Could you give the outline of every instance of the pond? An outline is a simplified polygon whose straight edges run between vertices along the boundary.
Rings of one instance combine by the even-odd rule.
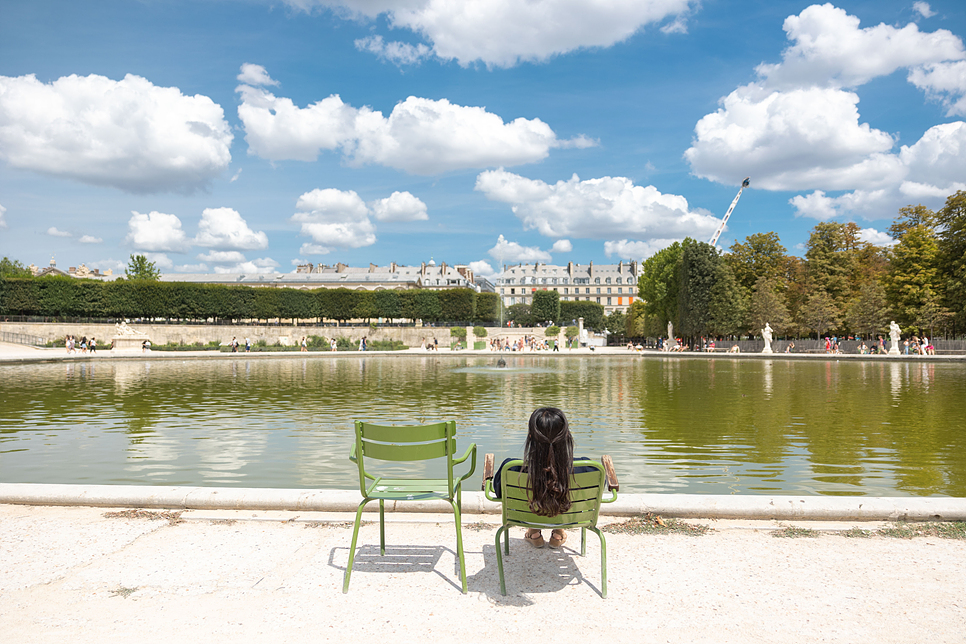
[[[494,367],[499,356],[344,356],[191,360],[99,361],[0,366],[0,482],[168,485],[351,489],[358,485],[354,466],[347,458],[356,419],[404,424],[455,419],[462,447],[472,440],[479,445],[478,470],[467,489],[478,489],[484,452],[494,452],[498,458],[520,455],[530,412],[539,406],[558,406],[569,416],[578,455],[613,456],[624,491],[717,494],[931,495],[966,496],[966,367],[956,364],[872,360],[860,362],[708,359],[626,356],[558,357],[505,354],[507,369]]]

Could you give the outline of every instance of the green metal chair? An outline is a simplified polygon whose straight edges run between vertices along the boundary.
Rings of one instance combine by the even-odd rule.
[[[500,536],[504,535],[504,551],[509,555],[509,527],[514,526],[538,529],[552,529],[581,528],[581,555],[586,556],[586,534],[589,529],[599,537],[601,546],[601,598],[607,597],[606,542],[603,534],[597,527],[601,503],[615,502],[619,486],[612,461],[609,456],[603,455],[602,462],[590,461],[577,461],[575,466],[592,468],[592,471],[573,473],[570,486],[571,507],[566,513],[553,517],[540,516],[532,512],[529,507],[528,474],[512,468],[524,469],[525,463],[521,460],[512,460],[503,465],[501,476],[502,498],[496,496],[492,487],[493,471],[493,455],[487,453],[484,464],[484,491],[487,499],[502,504],[502,525],[496,533],[495,542],[501,589],[502,594],[506,596],[506,589],[503,565],[503,553],[500,546]],[[610,494],[610,498],[604,498],[605,484]]]
[[[384,509],[385,501],[415,501],[439,499],[448,501],[453,508],[455,516],[458,555],[463,594],[467,593],[467,584],[461,530],[461,483],[475,472],[477,444],[472,444],[460,458],[456,458],[455,421],[415,426],[385,426],[355,421],[355,441],[349,458],[358,465],[360,489],[363,497],[356,514],[348,562],[344,578],[343,593],[347,593],[350,580],[363,509],[370,501],[379,500],[380,528],[380,554],[385,556],[385,528]],[[365,467],[366,459],[395,462],[418,462],[442,457],[446,458],[446,479],[386,478],[371,474]],[[471,456],[470,470],[461,477],[455,478],[454,466],[464,463]]]

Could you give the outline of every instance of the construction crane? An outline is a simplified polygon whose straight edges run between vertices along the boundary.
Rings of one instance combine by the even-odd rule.
[[[750,185],[750,177],[745,177],[738,192],[727,211],[718,228],[711,239],[709,243],[713,248],[716,244],[728,221],[744,189]]]

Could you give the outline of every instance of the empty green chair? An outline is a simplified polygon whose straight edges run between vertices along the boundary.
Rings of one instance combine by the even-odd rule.
[[[581,556],[586,555],[586,533],[589,529],[599,537],[601,548],[601,594],[604,599],[607,595],[606,542],[603,534],[597,527],[601,503],[615,502],[619,486],[613,464],[609,456],[604,455],[601,462],[580,460],[575,462],[575,466],[592,470],[572,474],[570,489],[571,508],[566,512],[554,517],[539,516],[529,509],[528,474],[512,468],[522,469],[526,463],[521,460],[514,460],[504,463],[501,474],[501,498],[495,495],[492,484],[493,474],[493,454],[487,454],[484,463],[484,489],[486,498],[502,504],[502,526],[496,531],[495,542],[501,591],[504,596],[506,592],[500,537],[504,535],[504,551],[509,555],[509,527],[514,526],[538,529],[554,529],[581,528]],[[604,498],[605,485],[610,493],[609,498]]]
[[[343,593],[348,591],[363,509],[370,501],[378,500],[380,509],[380,554],[385,556],[385,530],[384,507],[385,501],[419,501],[437,499],[448,501],[454,510],[457,540],[457,549],[463,593],[467,593],[467,584],[461,530],[461,483],[474,473],[476,465],[476,444],[471,444],[461,457],[456,458],[455,421],[415,426],[387,426],[355,421],[355,441],[349,458],[358,464],[360,489],[363,497],[356,514],[348,562],[344,577]],[[446,478],[433,479],[415,478],[387,478],[375,475],[366,469],[366,461],[403,462],[418,462],[445,457]],[[471,457],[469,472],[457,478],[454,474],[454,466],[463,463]]]

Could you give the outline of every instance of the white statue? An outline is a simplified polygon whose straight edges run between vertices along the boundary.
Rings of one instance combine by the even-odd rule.
[[[895,321],[890,322],[890,347],[888,353],[890,355],[900,355],[899,347],[899,343],[901,335],[901,329]]]
[[[766,322],[766,325],[764,329],[761,329],[761,333],[764,340],[764,347],[761,353],[774,353],[771,347],[771,343],[773,338],[773,331],[770,326],[770,324]]]
[[[674,342],[673,325],[669,319],[667,327],[667,340],[665,344],[665,351],[672,351],[672,342]]]

